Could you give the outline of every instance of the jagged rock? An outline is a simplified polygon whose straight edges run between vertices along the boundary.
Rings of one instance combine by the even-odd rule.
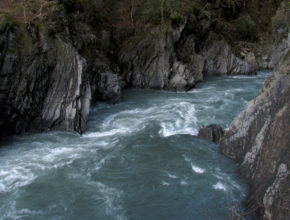
[[[97,88],[99,94],[101,94],[101,99],[102,101],[106,101],[113,104],[116,103],[120,102],[121,98],[121,84],[120,79],[118,75],[111,72],[104,72],[99,75],[98,83]]]
[[[158,29],[154,29],[147,33],[143,38],[138,41],[126,46],[127,47],[122,48],[119,59],[119,63],[121,64],[123,72],[123,78],[126,83],[134,87],[149,88],[163,89],[168,86],[169,82],[169,78],[171,70],[171,60],[175,60],[174,48],[174,44],[179,38],[182,29],[179,29],[173,32],[167,33],[162,33],[158,27]]]
[[[266,81],[262,93],[255,99],[249,103],[244,111],[237,117],[226,131],[220,147],[221,152],[233,159],[241,163],[240,172],[246,178],[250,185],[249,202],[251,208],[255,207],[261,219],[263,216],[267,219],[290,219],[290,214],[289,210],[290,200],[289,188],[290,182],[290,174],[289,170],[290,164],[290,137],[289,133],[290,129],[290,76],[289,72],[290,66],[290,60],[288,57],[279,69],[271,78]]]
[[[272,28],[275,41],[275,45],[274,43],[273,48],[271,59],[272,66],[276,68],[280,66],[282,63],[285,56],[289,51],[290,45],[290,34],[289,30],[290,20],[289,5],[289,1],[285,0],[283,1],[282,1],[279,7],[276,11],[275,15],[272,19]]]
[[[289,53],[290,43],[290,35],[289,31],[290,19],[290,13],[284,13],[288,11],[288,2],[289,1],[285,0],[281,2],[279,7],[276,11],[276,14],[271,18],[273,40],[269,42],[269,40],[265,42],[261,42],[258,47],[259,51],[256,55],[256,60],[260,69],[276,69],[280,67],[283,62],[285,56]]]
[[[289,32],[287,37],[283,39],[276,44],[272,53],[271,60],[272,67],[274,67],[278,68],[282,63],[287,53],[289,53],[290,43],[290,32]],[[290,22],[289,23],[290,25]]]
[[[173,63],[171,74],[171,78],[169,84],[169,89],[176,90],[187,90],[193,88],[197,82],[203,81],[203,77],[204,61],[203,57],[195,52],[195,38],[192,34],[184,39],[186,40],[181,41],[177,47],[176,52],[176,59],[180,60]]]
[[[175,74],[171,79],[169,83],[169,88],[173,90],[179,91],[186,90],[189,88],[188,83],[181,75],[177,74]],[[194,77],[192,82],[193,86],[195,84]]]
[[[202,127],[199,129],[198,136],[199,137],[206,139],[213,142],[218,143],[223,136],[224,132],[222,128],[222,127],[218,126],[220,125],[213,124],[210,125],[205,127]]]
[[[262,55],[257,57],[256,60],[258,65],[260,69],[273,69],[274,67],[274,66],[271,59],[272,59],[271,53],[267,54],[269,53],[266,53]]]
[[[18,134],[27,131],[40,131],[44,130],[57,129],[83,132],[86,128],[86,121],[88,116],[90,104],[91,94],[90,86],[87,74],[87,65],[86,61],[73,47],[70,43],[66,42],[60,38],[50,38],[48,34],[44,33],[40,33],[40,39],[36,39],[25,30],[21,28],[14,27],[14,29],[7,29],[5,34],[0,35],[3,49],[1,53],[0,72],[0,86],[1,90],[0,95],[0,108],[1,118],[0,122],[1,136],[14,133]]]
[[[86,131],[86,124],[89,112],[91,95],[90,85],[85,76],[87,64],[84,58],[80,56],[74,48],[68,43],[66,43],[59,39],[57,39],[55,43],[57,56],[56,61],[56,65],[54,69],[51,73],[50,80],[46,83],[50,84],[44,100],[42,111],[33,124],[36,130],[55,128],[53,129],[69,130],[81,132]]]
[[[177,90],[179,91],[183,90],[187,90],[191,88],[195,85],[195,78],[191,71],[189,70],[188,66],[180,62],[175,62],[173,65],[172,71],[172,75],[169,84],[169,88],[173,90]]]
[[[93,79],[91,80],[91,84],[93,96],[93,101],[104,101],[113,104],[120,102],[121,98],[121,90],[123,86],[123,83],[120,77],[120,70],[118,66],[110,61],[105,55],[100,52],[98,54],[99,58],[95,58],[92,68],[93,74]]]
[[[204,70],[205,74],[210,75],[226,75],[241,74],[248,75],[255,74],[254,68],[248,63],[235,56],[231,51],[231,47],[229,45],[224,39],[220,39],[217,35],[211,32],[208,36],[204,43],[202,47],[201,54],[205,60],[205,65]]]
[[[248,52],[250,53],[245,54],[245,56],[244,60],[252,66],[255,70],[259,69],[259,66],[256,60],[256,58],[253,52]]]

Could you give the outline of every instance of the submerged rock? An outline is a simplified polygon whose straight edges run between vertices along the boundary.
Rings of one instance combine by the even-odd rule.
[[[251,186],[248,200],[250,207],[254,209],[260,218],[263,216],[267,219],[290,219],[290,214],[289,210],[290,204],[290,195],[289,191],[290,181],[290,137],[289,133],[290,129],[290,76],[289,72],[290,66],[290,60],[288,57],[281,67],[274,74],[271,78],[266,81],[263,90],[259,96],[248,104],[246,108],[233,122],[225,133],[224,137],[221,141],[220,149],[222,153],[235,160],[241,163],[240,172],[247,179]]]
[[[211,125],[204,127],[200,128],[198,133],[198,137],[200,137],[206,139],[215,143],[219,143],[220,140],[223,136],[224,132],[221,126],[215,124],[211,124]]]

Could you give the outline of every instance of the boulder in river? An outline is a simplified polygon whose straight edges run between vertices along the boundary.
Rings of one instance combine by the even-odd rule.
[[[202,127],[199,129],[198,136],[213,142],[216,143],[218,143],[222,137],[224,133],[224,132],[221,126],[215,124],[211,124],[211,125],[204,127]]]

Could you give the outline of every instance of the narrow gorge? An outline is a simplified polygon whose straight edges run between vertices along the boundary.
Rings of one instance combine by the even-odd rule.
[[[290,11],[289,1],[191,1],[133,0],[116,1],[72,0],[4,1],[0,5],[0,196],[0,218],[9,219],[175,219],[245,219],[252,217],[258,219],[286,219],[290,217],[289,174],[289,141],[290,35],[289,29]],[[197,137],[198,128],[217,123],[225,130],[219,146]],[[225,158],[223,154],[237,162]],[[241,115],[231,122],[242,111]]]

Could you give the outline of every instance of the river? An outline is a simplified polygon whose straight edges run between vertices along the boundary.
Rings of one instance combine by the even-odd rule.
[[[271,72],[261,71],[255,76],[234,76],[210,77],[189,92],[175,92],[137,89],[124,90],[123,100],[120,104],[112,105],[98,103],[92,107],[87,132],[82,135],[66,132],[50,132],[38,134],[27,134],[5,139],[0,146],[0,219],[101,219],[159,220],[180,219],[228,219],[231,207],[238,207],[247,194],[247,187],[235,172],[239,166],[219,153],[217,145],[193,136],[197,134],[199,127],[213,123],[219,124],[225,129],[250,100],[256,96],[262,87],[265,78],[270,76]]]

